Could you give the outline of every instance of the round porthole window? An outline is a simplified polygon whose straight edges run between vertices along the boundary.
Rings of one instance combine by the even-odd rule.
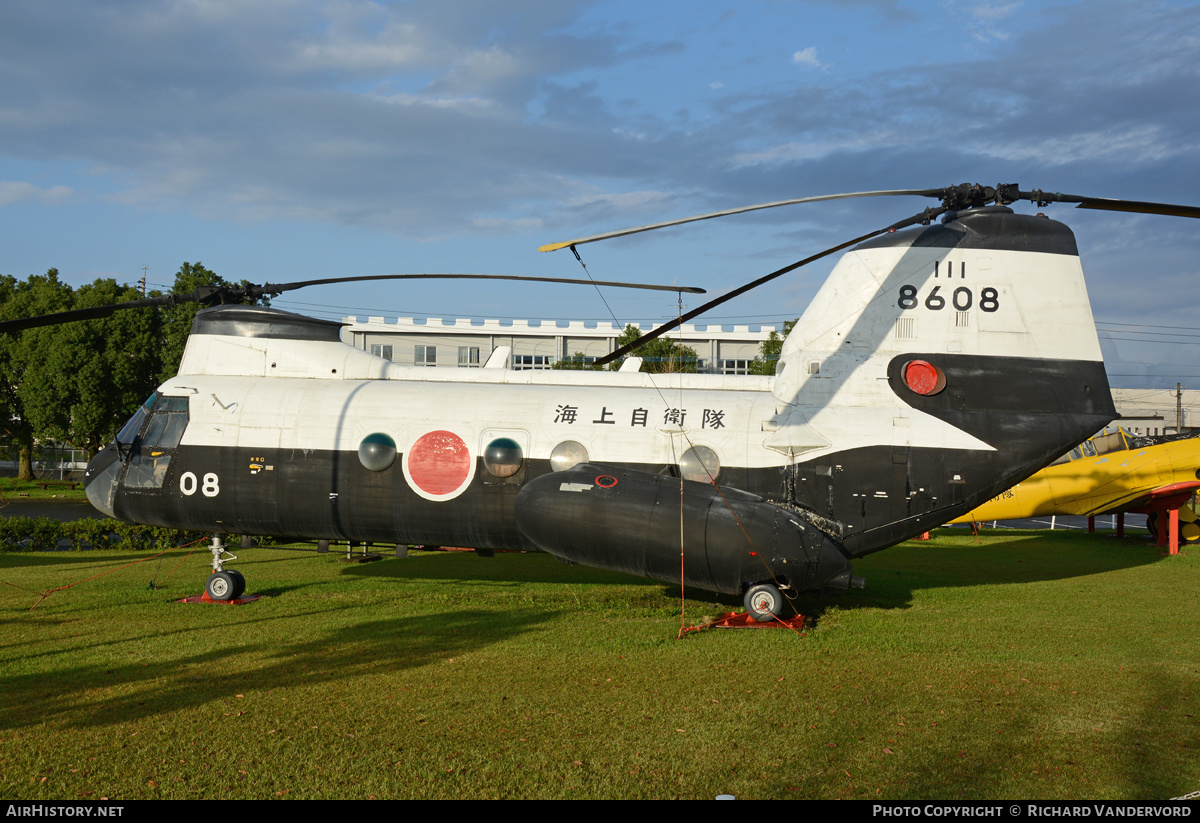
[[[488,471],[496,477],[505,478],[509,477],[516,473],[522,465],[523,455],[520,445],[512,438],[502,437],[491,441],[483,453],[484,464]]]
[[[575,441],[564,441],[556,446],[551,453],[550,462],[552,471],[557,472],[565,471],[589,460],[588,452],[583,445]]]
[[[381,433],[373,433],[364,438],[360,444],[358,451],[359,460],[364,467],[372,471],[382,471],[390,467],[395,461],[397,454],[395,442],[389,435]]]
[[[720,472],[720,461],[715,451],[708,447],[700,445],[692,447],[685,452],[680,462],[680,474],[683,479],[699,482],[708,483],[715,482]]]

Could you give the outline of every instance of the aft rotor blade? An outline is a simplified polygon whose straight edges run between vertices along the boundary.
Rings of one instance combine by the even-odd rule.
[[[693,222],[747,212],[803,203],[866,197],[897,196],[941,196],[942,189],[920,189],[918,190],[885,190],[847,193],[813,196],[765,203],[708,213],[631,228],[604,233],[568,241],[548,244],[540,247],[539,251],[546,252],[597,241]]]
[[[898,230],[919,223],[926,223],[944,212],[944,208],[927,209],[921,213],[889,226],[849,240],[759,278],[678,317],[638,338],[634,341],[595,361],[594,365],[605,365],[632,352],[654,339],[678,327],[684,323],[757,287],[817,260],[885,233]]]
[[[513,281],[558,283],[580,285],[590,285],[632,289],[667,291],[698,294],[707,293],[704,288],[672,285],[658,285],[584,279],[558,278],[531,276],[476,274],[431,273],[420,273],[416,274],[404,274],[360,276],[314,280],[283,284],[267,284],[260,288],[262,293],[274,295],[290,290],[311,286],[360,281],[419,279],[508,280]]]

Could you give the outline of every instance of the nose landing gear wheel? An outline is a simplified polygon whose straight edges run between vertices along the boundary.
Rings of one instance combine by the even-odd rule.
[[[761,583],[751,586],[744,595],[744,605],[747,613],[757,622],[767,622],[781,616],[784,606],[784,597],[778,588],[771,584]]]
[[[237,586],[233,573],[223,571],[210,575],[206,587],[206,592],[211,599],[223,601],[236,599],[234,592]]]
[[[241,597],[245,590],[246,582],[243,574],[239,571],[235,569],[231,569],[226,572],[234,579],[234,588],[232,594],[229,599],[235,600]]]

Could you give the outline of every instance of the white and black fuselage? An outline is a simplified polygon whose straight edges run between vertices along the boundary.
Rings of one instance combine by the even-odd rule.
[[[787,339],[774,377],[400,367],[340,342],[338,324],[256,307],[234,306],[204,310],[195,321],[180,370],[88,469],[87,495],[98,507],[123,520],[218,533],[280,535],[320,539],[547,551],[560,558],[666,580],[680,580],[680,545],[686,583],[733,594],[762,579],[801,589],[849,580],[849,559],[888,547],[966,512],[1054,459],[1115,417],[1073,235],[1062,223],[992,207],[965,212],[934,226],[886,235],[846,253]]]

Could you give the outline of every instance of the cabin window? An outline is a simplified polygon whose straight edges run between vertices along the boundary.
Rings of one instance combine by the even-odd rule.
[[[501,478],[511,477],[520,469],[523,459],[523,453],[519,444],[511,438],[501,437],[491,441],[484,451],[483,456],[484,464],[488,471],[495,476]]]
[[[573,468],[577,465],[588,462],[589,456],[586,448],[580,443],[568,440],[558,444],[551,452],[550,461],[552,471],[559,472]]]
[[[358,451],[358,456],[361,464],[368,470],[378,472],[389,468],[395,461],[397,454],[396,442],[389,435],[382,433],[373,433],[365,437],[360,444]]]
[[[698,445],[687,450],[680,461],[679,468],[681,477],[686,480],[707,483],[715,483],[720,471],[720,461],[714,450],[706,446]]]

